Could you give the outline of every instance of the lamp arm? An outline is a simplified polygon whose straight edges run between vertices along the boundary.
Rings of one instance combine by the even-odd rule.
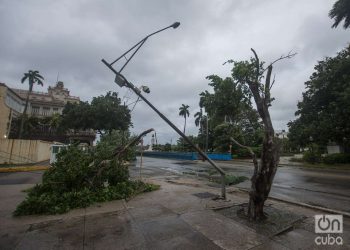
[[[123,71],[122,70],[127,64],[130,60],[136,53],[139,49],[145,42],[148,38],[156,34],[172,27],[173,27],[174,24],[171,25],[164,28],[154,32],[148,35],[137,43],[132,47],[115,60],[111,63],[110,64],[111,66],[127,54],[136,47],[139,46],[135,52],[133,54],[123,66],[121,70],[119,72]]]

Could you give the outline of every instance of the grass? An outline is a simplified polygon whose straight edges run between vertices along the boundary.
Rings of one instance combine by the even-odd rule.
[[[245,176],[237,176],[229,174],[226,174],[225,177],[225,184],[228,186],[235,185],[245,181],[246,180],[250,179],[249,178]],[[217,183],[221,184],[221,178],[210,179],[213,181]]]

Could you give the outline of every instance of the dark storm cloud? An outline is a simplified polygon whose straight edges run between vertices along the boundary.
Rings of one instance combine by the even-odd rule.
[[[14,87],[21,87],[19,81],[23,73],[30,69],[38,69],[45,77],[45,88],[35,87],[40,92],[56,81],[58,72],[60,78],[71,91],[72,95],[80,96],[82,100],[89,100],[110,90],[119,92],[120,97],[129,97],[122,100],[129,104],[137,99],[135,95],[115,85],[113,75],[101,62],[101,57],[110,62],[146,35],[175,21],[180,21],[181,25],[178,29],[165,31],[149,39],[123,72],[127,78],[137,86],[148,85],[151,90],[148,98],[182,130],[184,119],[178,116],[178,109],[182,103],[190,105],[190,117],[187,123],[187,134],[194,134],[198,132],[194,124],[193,114],[198,110],[199,92],[209,89],[206,75],[217,74],[223,77],[230,76],[230,65],[221,65],[226,59],[247,60],[251,55],[250,47],[255,48],[263,61],[270,62],[291,50],[299,54],[292,59],[281,61],[275,65],[276,83],[272,93],[276,100],[270,110],[276,129],[285,129],[288,121],[293,119],[297,101],[301,99],[301,94],[315,64],[326,56],[333,56],[347,44],[349,31],[330,28],[332,22],[327,15],[334,1],[301,1],[284,0],[256,1],[252,0],[220,1],[160,1],[94,1],[90,0],[70,1],[46,1],[1,1],[0,6],[0,28],[2,35],[0,42],[1,53],[0,62],[0,81]],[[160,142],[176,141],[177,135],[148,107],[140,101],[136,106],[132,113],[135,134],[151,127],[157,130]]]

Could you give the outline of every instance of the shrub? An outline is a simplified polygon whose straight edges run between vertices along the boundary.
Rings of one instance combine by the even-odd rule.
[[[312,164],[319,163],[322,161],[322,158],[320,153],[313,151],[307,151],[303,154],[303,158],[302,158],[304,161]]]
[[[226,174],[225,177],[225,184],[228,185],[235,185],[240,183],[248,179],[246,176],[237,176],[229,174]],[[216,179],[211,179],[213,180],[217,183],[221,183],[221,178],[214,178]]]
[[[23,202],[19,204],[14,213],[15,216],[21,215],[40,214],[49,214],[64,213],[74,208],[87,207],[93,203],[118,199],[125,199],[142,192],[146,192],[158,189],[159,186],[138,181],[130,181],[127,167],[120,161],[114,160],[102,162],[103,154],[98,150],[95,152],[84,152],[75,146],[71,146],[57,155],[57,161],[50,169],[45,172],[41,183],[28,190],[27,197]]]
[[[240,183],[248,179],[246,176],[238,176],[227,174],[229,175],[225,175],[225,184],[228,185],[235,185]]]
[[[245,148],[240,148],[234,151],[235,155],[237,155],[237,158],[251,158],[251,155],[249,151]],[[253,151],[257,156],[258,157],[260,157],[262,151],[262,147],[260,146],[258,147],[251,147],[251,148]]]
[[[335,154],[330,154],[323,157],[323,162],[327,164],[341,164],[350,163],[350,154],[342,153],[337,153]]]

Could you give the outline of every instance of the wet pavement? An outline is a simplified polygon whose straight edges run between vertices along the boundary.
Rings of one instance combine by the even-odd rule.
[[[199,177],[208,172],[207,164],[147,158],[143,160],[145,164],[141,169],[141,174],[144,181],[160,184],[160,190],[139,195],[127,201],[119,200],[103,203],[95,204],[87,208],[73,210],[63,215],[25,216],[14,219],[10,214],[24,198],[26,194],[20,191],[40,181],[40,172],[0,174],[0,249],[151,249],[255,249],[330,249],[329,246],[320,247],[315,244],[315,238],[320,235],[315,233],[313,216],[322,212],[319,211],[269,199],[266,203],[266,210],[272,218],[279,217],[283,219],[283,225],[274,220],[273,223],[287,229],[282,231],[278,228],[272,232],[259,228],[255,228],[233,215],[228,209],[246,204],[248,197],[247,193],[240,191],[233,187],[228,188],[228,200],[213,200],[212,198],[220,193],[220,188],[207,186],[209,180]],[[331,249],[350,249],[350,220],[344,216],[343,246],[332,246]],[[140,173],[139,162],[134,166],[130,167],[131,174],[137,179]],[[180,174],[183,169],[188,172],[194,169],[198,170],[198,178],[193,178],[192,174]],[[290,221],[284,214],[290,214]],[[277,215],[272,217],[272,212]]]
[[[289,201],[294,201],[341,211],[350,212],[350,170],[336,170],[308,169],[292,166],[284,166],[278,168],[272,189],[270,194],[274,197]],[[154,176],[167,174],[171,175],[173,174],[190,176],[195,177],[206,177],[209,173],[215,176],[215,172],[211,166],[206,162],[194,161],[185,161],[166,159],[143,157],[142,175],[147,176]],[[253,172],[252,164],[244,162],[233,162],[231,161],[227,163],[222,162],[216,163],[223,168],[227,173],[240,176],[245,176],[250,178]],[[248,190],[250,186],[250,179],[237,185],[237,187]],[[138,160],[135,167],[139,167],[140,161]],[[138,170],[135,170],[136,176]]]

